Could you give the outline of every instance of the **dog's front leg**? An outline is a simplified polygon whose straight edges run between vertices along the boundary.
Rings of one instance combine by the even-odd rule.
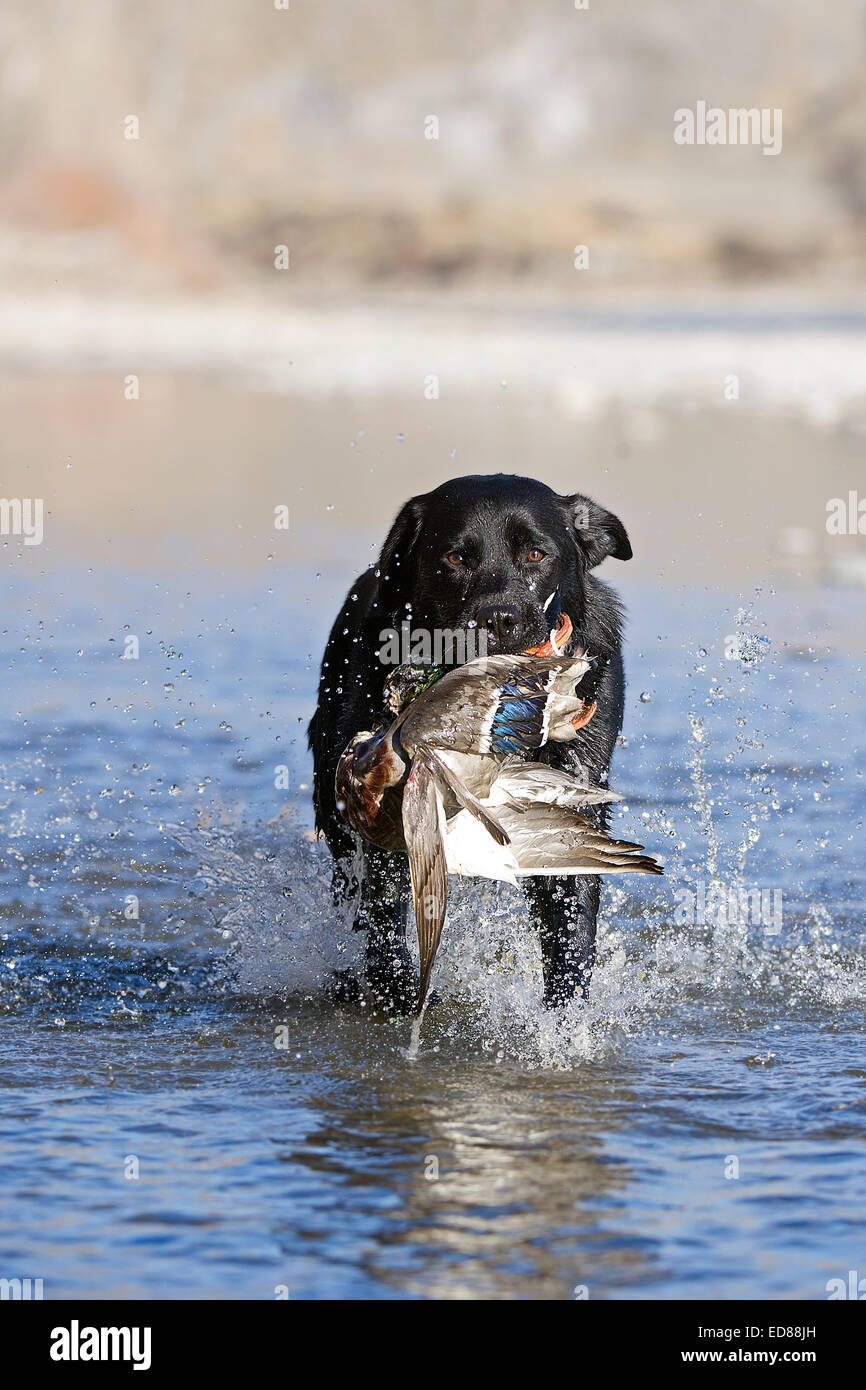
[[[596,923],[600,896],[600,879],[596,874],[564,877],[540,877],[526,879],[524,886],[539,934],[542,951],[544,982],[544,1005],[549,1008],[562,1007],[577,995],[587,997],[595,956]]]
[[[364,962],[365,981],[377,1004],[389,1012],[405,1014],[415,1010],[418,993],[418,981],[407,948],[405,936],[407,907],[411,899],[411,887],[406,856],[387,852],[365,844],[359,904],[355,927],[366,931]]]

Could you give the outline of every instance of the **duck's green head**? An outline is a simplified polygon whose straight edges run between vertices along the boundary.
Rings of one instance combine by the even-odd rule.
[[[439,680],[444,673],[446,667],[427,665],[414,665],[406,663],[397,667],[388,676],[384,685],[384,696],[386,707],[396,715],[400,714],[404,709]]]

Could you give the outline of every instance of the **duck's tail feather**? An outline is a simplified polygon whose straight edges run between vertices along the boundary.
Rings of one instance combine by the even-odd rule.
[[[545,875],[604,874],[631,872],[659,875],[664,869],[655,859],[643,853],[643,846],[635,842],[615,839],[593,825],[586,817],[566,806],[532,801],[524,801],[497,808],[497,814],[510,839],[510,850],[516,865],[516,876]]]

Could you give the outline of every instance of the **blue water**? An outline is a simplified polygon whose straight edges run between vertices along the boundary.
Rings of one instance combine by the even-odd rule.
[[[10,579],[2,620],[0,981],[0,1276],[42,1278],[46,1297],[398,1298],[642,1298],[826,1298],[826,1280],[866,1269],[866,968],[863,951],[864,714],[861,593],[629,590],[627,722],[610,781],[626,795],[618,826],[666,860],[665,879],[626,881],[607,894],[593,999],[558,1021],[541,1010],[537,950],[510,889],[460,887],[442,945],[437,1006],[426,1015],[418,1057],[408,1058],[409,1025],[329,1002],[330,971],[352,965],[358,941],[329,907],[326,854],[312,842],[304,727],[312,706],[317,660],[346,568],[337,558],[322,579],[284,569],[247,576],[131,575],[121,566],[42,571],[34,560]],[[700,915],[700,894],[761,889],[772,911]],[[127,637],[139,638],[138,659],[121,657]]]

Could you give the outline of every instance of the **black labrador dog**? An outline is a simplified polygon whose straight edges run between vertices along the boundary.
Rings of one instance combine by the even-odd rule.
[[[620,602],[592,572],[608,556],[627,561],[633,550],[620,519],[580,493],[563,497],[538,481],[511,475],[481,475],[454,479],[405,503],[386,538],[378,562],[356,580],[331,631],[321,669],[317,708],[308,730],[313,756],[316,823],[336,860],[334,886],[339,901],[356,900],[355,929],[366,929],[365,980],[380,1008],[404,1013],[413,1010],[418,987],[405,943],[405,922],[411,895],[407,857],[360,844],[338,812],[334,782],[338,759],[357,731],[371,728],[384,717],[383,682],[389,671],[380,658],[384,636],[408,618],[414,631],[484,631],[488,653],[518,653],[546,640],[554,608],[567,614],[597,663],[578,688],[598,701],[595,715],[571,743],[549,743],[538,756],[566,770],[580,763],[594,782],[604,783],[622,720],[624,696]],[[524,889],[542,947],[546,1005],[558,1008],[579,992],[586,996],[593,965],[600,885],[598,876],[527,878]],[[607,806],[592,810],[598,824],[607,827]]]

